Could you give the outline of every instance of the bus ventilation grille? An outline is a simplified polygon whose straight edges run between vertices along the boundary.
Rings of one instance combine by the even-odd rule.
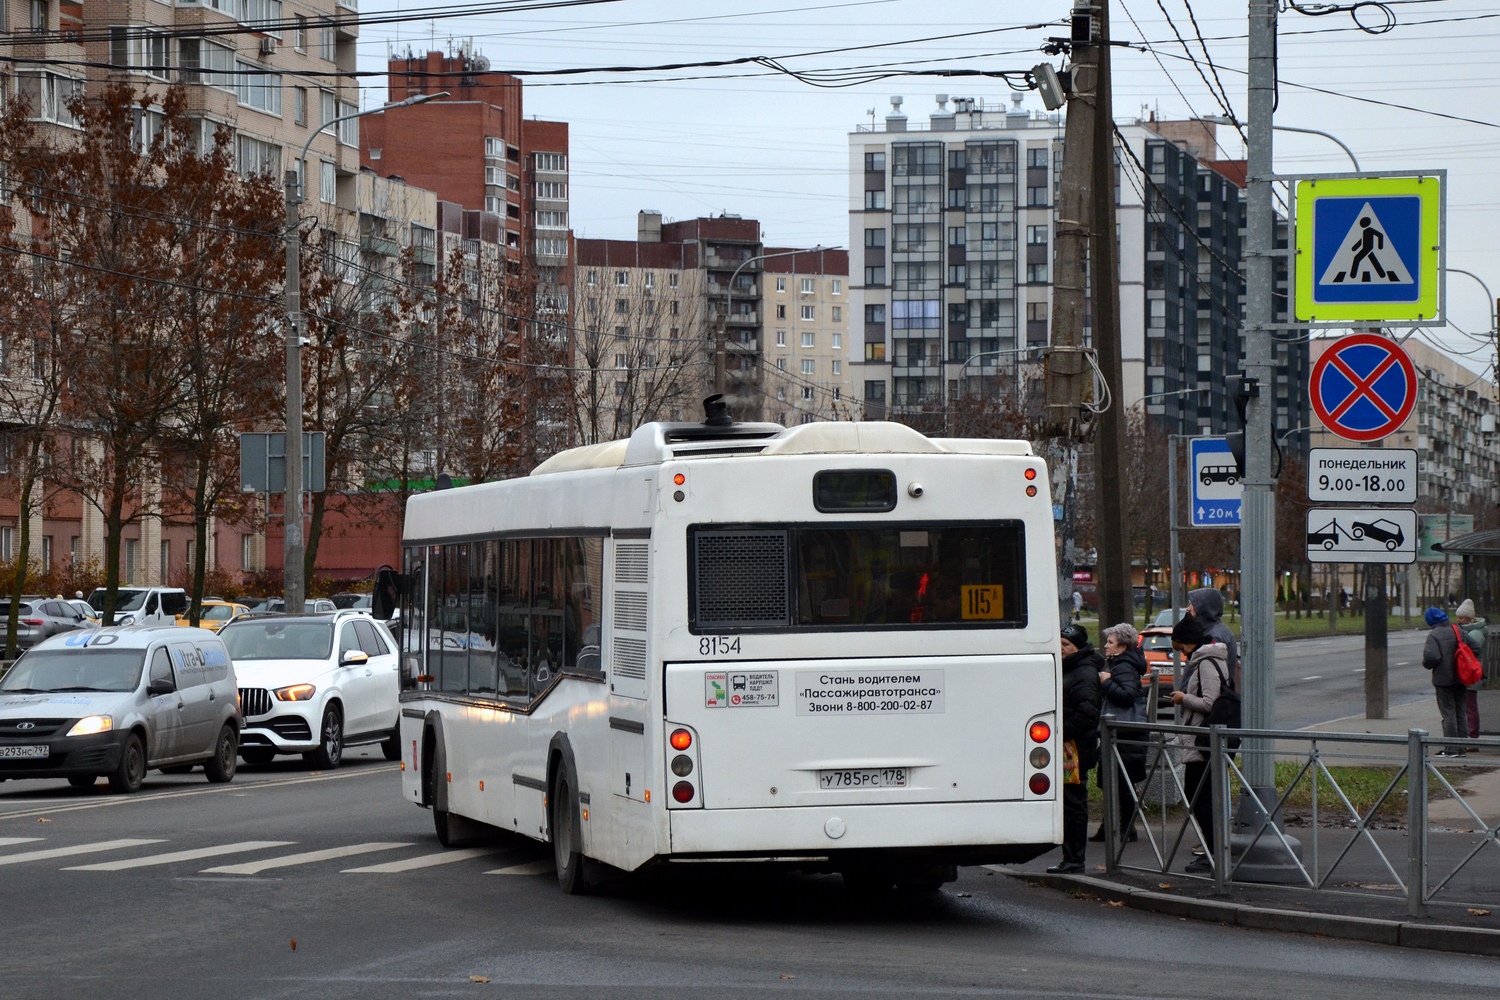
[[[644,632],[648,628],[647,594],[624,591],[617,591],[614,597],[614,624],[617,629]]]
[[[646,584],[649,546],[642,543],[617,543],[615,549],[615,583]]]
[[[613,658],[614,671],[616,676],[644,680],[646,669],[646,641],[640,639],[616,637],[614,641]]]
[[[695,534],[695,622],[697,627],[762,626],[786,625],[788,621],[788,540],[786,531],[700,531]]]

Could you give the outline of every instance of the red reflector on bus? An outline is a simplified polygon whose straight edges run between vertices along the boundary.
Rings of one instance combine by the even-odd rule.
[[[1027,468],[1024,473],[1024,478],[1029,481],[1036,479],[1037,471],[1033,468]]]
[[[1029,731],[1029,735],[1032,741],[1038,743],[1046,742],[1050,738],[1051,732],[1050,725],[1042,721],[1038,721],[1031,724]]]
[[[1038,773],[1032,775],[1028,783],[1028,787],[1033,794],[1044,794],[1050,790],[1050,779],[1046,774]]]
[[[691,801],[695,794],[695,790],[692,784],[686,781],[680,781],[673,786],[672,794],[675,800],[680,803],[687,803]]]
[[[674,484],[680,486],[685,483],[685,475],[680,473],[674,475],[673,480]]]
[[[676,729],[671,734],[669,740],[672,748],[679,751],[683,751],[689,748],[692,744],[692,735],[687,729]]]
[[[1028,485],[1025,490],[1027,497],[1035,497],[1037,494],[1037,488],[1033,485]]]

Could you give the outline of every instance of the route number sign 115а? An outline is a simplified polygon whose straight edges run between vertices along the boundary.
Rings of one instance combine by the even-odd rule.
[[[1315,448],[1310,451],[1308,482],[1308,496],[1311,501],[1363,504],[1414,504],[1417,496],[1417,452],[1411,449],[1349,448]]]

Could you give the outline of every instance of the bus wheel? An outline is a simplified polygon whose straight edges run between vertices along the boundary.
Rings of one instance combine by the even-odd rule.
[[[451,833],[449,821],[449,813],[434,806],[433,810],[434,828],[439,843],[445,848],[452,848],[455,839]]]
[[[586,893],[595,887],[593,865],[582,853],[581,811],[573,779],[567,766],[558,769],[549,798],[551,815],[549,824],[558,883],[563,892],[570,894]]]

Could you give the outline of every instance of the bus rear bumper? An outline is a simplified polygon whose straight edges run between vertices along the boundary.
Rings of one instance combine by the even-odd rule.
[[[670,811],[671,858],[824,857],[839,855],[889,852],[958,864],[1009,863],[1025,861],[1053,849],[1061,840],[1061,810],[1057,800],[867,805]]]

